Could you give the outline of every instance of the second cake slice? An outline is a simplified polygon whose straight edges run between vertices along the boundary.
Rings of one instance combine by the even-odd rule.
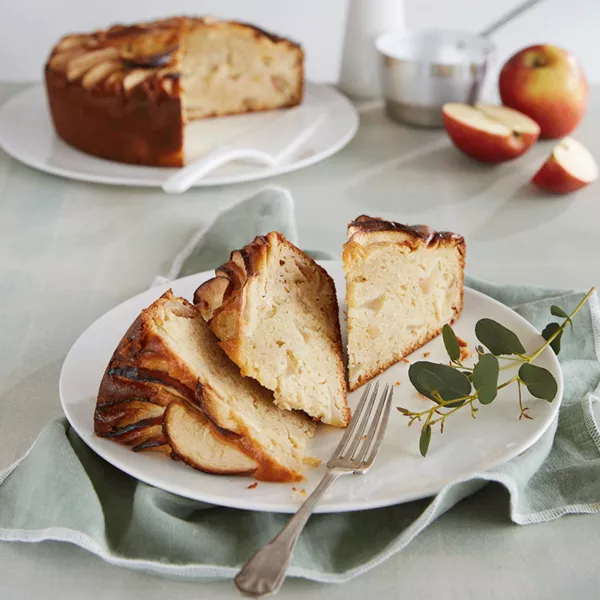
[[[194,300],[227,354],[240,368],[243,375],[252,377],[274,393],[275,403],[281,408],[302,410],[319,421],[344,428],[350,420],[343,363],[337,298],[333,281],[326,271],[276,231],[258,238],[241,250],[232,252],[230,261],[216,270],[216,276],[198,288]]]
[[[463,303],[463,287],[466,246],[462,236],[448,232],[437,232],[424,225],[410,226],[362,215],[348,226],[348,242],[344,245],[343,262],[347,283],[349,387],[354,390],[440,334],[444,325],[452,322],[461,314]]]

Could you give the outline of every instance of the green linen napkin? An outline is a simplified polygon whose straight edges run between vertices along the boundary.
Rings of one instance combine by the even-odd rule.
[[[114,564],[165,576],[192,579],[233,577],[238,569],[257,548],[271,539],[287,521],[289,516],[216,507],[182,498],[137,481],[97,457],[78,437],[63,418],[47,424],[29,452],[19,462],[0,474],[0,540],[27,542],[58,540],[75,544]],[[531,449],[504,465],[447,486],[433,498],[387,508],[343,514],[313,515],[300,539],[289,574],[323,582],[343,582],[370,569],[406,547],[427,526],[461,500],[492,480],[500,483],[509,491],[507,512],[515,523],[526,524],[551,520],[568,513],[588,513],[600,510],[600,435],[593,412],[600,376],[600,313],[596,295],[576,316],[574,330],[564,337],[560,359],[564,375],[564,397],[558,420]],[[252,210],[244,203],[221,217],[178,258],[179,269],[202,264],[202,254],[207,253],[206,240],[221,240],[228,250],[226,223],[237,222],[233,246],[263,232],[252,213],[256,206],[270,207],[267,215],[284,215],[287,220],[276,224],[270,217],[267,229],[278,228],[293,232],[293,201],[284,191],[271,189],[257,199]],[[556,303],[567,310],[575,308],[583,294],[521,286],[500,286],[469,278],[468,285],[514,308],[539,329],[547,323],[551,304]],[[214,265],[227,258],[216,253],[210,255]],[[236,211],[241,210],[245,218],[237,220]]]
[[[183,248],[173,260],[168,272],[164,275],[158,275],[152,285],[158,285],[177,278],[204,271],[209,271],[228,260],[231,250],[241,248],[257,236],[276,230],[281,233],[294,244],[298,244],[298,236],[295,222],[293,197],[287,189],[277,186],[268,186],[248,198],[235,203],[222,212],[210,223],[198,229]],[[315,259],[329,259],[334,258],[331,254],[305,248],[304,250]]]

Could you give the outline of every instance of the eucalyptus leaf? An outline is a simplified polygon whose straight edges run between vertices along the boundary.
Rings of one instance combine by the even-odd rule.
[[[409,370],[409,378],[413,386],[423,395],[439,403],[434,394],[435,392],[445,401],[453,400],[467,396],[471,393],[471,384],[468,378],[460,371],[447,365],[434,363],[427,361],[419,361],[411,364]],[[450,407],[460,406],[465,400],[461,400],[457,402],[444,405]]]
[[[422,428],[420,437],[419,442],[419,449],[422,456],[425,457],[428,451],[430,443],[431,437],[431,426],[428,424]]]
[[[528,363],[524,363],[520,368],[518,373],[519,377],[526,386],[531,394],[536,397],[544,399],[551,403],[558,391],[558,386],[554,377],[547,369]]]
[[[518,337],[515,333],[499,323],[489,318],[485,318],[478,321],[475,327],[475,332],[478,339],[483,345],[487,347],[492,354],[497,355],[524,354],[526,351]]]
[[[460,360],[460,346],[457,338],[451,326],[447,325],[443,325],[442,333],[443,341],[447,352],[450,358],[450,360],[454,362]]]
[[[499,362],[496,356],[492,354],[482,354],[473,371],[473,385],[478,392],[478,396],[480,403],[485,405],[489,404],[496,398],[497,394],[499,371]]]
[[[552,335],[558,330],[560,329],[560,324],[552,322],[546,326],[542,332],[543,339],[549,340]],[[551,341],[550,345],[557,356],[560,352],[561,346],[562,331]]]
[[[569,323],[572,329],[573,325],[572,322],[568,314],[560,307],[556,305],[552,305],[551,308],[551,314],[554,316],[565,318]]]
[[[560,307],[556,305],[552,305],[551,308],[551,314],[554,316],[565,318],[569,319],[569,315]]]
[[[425,369],[418,374],[418,380],[423,389],[427,390],[435,401],[435,393],[441,395],[440,391],[444,389],[445,385],[444,381],[435,373],[429,370]]]

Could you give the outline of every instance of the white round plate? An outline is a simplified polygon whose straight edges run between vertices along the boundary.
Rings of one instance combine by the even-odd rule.
[[[0,108],[0,146],[12,157],[34,168],[71,179],[117,185],[160,187],[168,177],[175,172],[175,168],[138,166],[98,158],[75,149],[64,142],[55,133],[49,113],[45,90],[42,86],[35,86],[16,95]],[[300,169],[325,159],[343,148],[355,135],[359,122],[358,113],[345,96],[329,86],[307,83],[303,104],[291,110],[322,111],[328,116],[310,139],[289,161],[275,167],[260,166],[238,162],[226,164],[195,184],[198,186],[224,185],[261,179]],[[188,161],[196,159],[219,143],[252,129],[258,129],[278,115],[278,110],[259,113],[194,121],[188,125],[185,134],[185,145]]]
[[[325,513],[369,509],[396,504],[432,495],[449,483],[463,479],[512,459],[535,443],[549,426],[556,415],[562,398],[562,375],[556,356],[548,348],[535,363],[550,370],[558,382],[559,391],[552,404],[524,393],[524,403],[529,407],[533,420],[520,420],[516,387],[510,386],[502,390],[491,405],[481,407],[474,421],[469,410],[460,411],[448,420],[444,434],[434,432],[427,458],[420,457],[418,446],[419,426],[407,427],[408,419],[393,408],[384,440],[372,469],[362,476],[347,476],[337,481],[317,507],[317,512]],[[63,365],[60,381],[60,396],[66,416],[84,442],[111,464],[144,482],[185,497],[219,505],[251,510],[278,512],[294,512],[306,496],[296,490],[312,491],[324,473],[326,463],[344,431],[321,425],[307,452],[323,460],[321,467],[306,469],[307,480],[299,484],[260,483],[253,489],[247,489],[254,480],[246,477],[205,474],[157,453],[134,453],[128,448],[93,434],[93,416],[98,388],[105,368],[121,337],[142,309],[149,305],[170,287],[177,294],[189,299],[199,284],[213,276],[212,272],[193,275],[152,289],[132,298],[108,312],[87,329],[72,347]],[[493,318],[517,333],[527,350],[535,350],[544,340],[528,322],[507,307],[480,293],[466,288],[463,314],[455,325],[455,332],[471,345],[475,343],[474,330],[476,321],[484,317]],[[377,378],[382,384],[400,382],[394,389],[393,407],[404,406],[414,409],[428,406],[429,401],[417,396],[408,379],[408,365],[401,363],[392,367]],[[442,339],[438,337],[409,357],[411,361],[422,360],[427,351],[431,361],[447,361]],[[338,290],[344,290],[344,277],[340,262],[322,261],[323,265],[334,279]],[[362,392],[358,390],[350,395],[349,402],[354,409]],[[513,370],[502,371],[509,379]]]

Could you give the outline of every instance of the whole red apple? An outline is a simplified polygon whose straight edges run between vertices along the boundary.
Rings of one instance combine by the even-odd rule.
[[[584,115],[588,101],[588,85],[584,74],[576,59],[563,49],[550,45],[535,45],[522,50],[509,59],[502,68],[499,80],[499,91],[503,104],[526,114],[538,123],[541,129],[541,138],[555,138],[567,135],[578,125]]]

